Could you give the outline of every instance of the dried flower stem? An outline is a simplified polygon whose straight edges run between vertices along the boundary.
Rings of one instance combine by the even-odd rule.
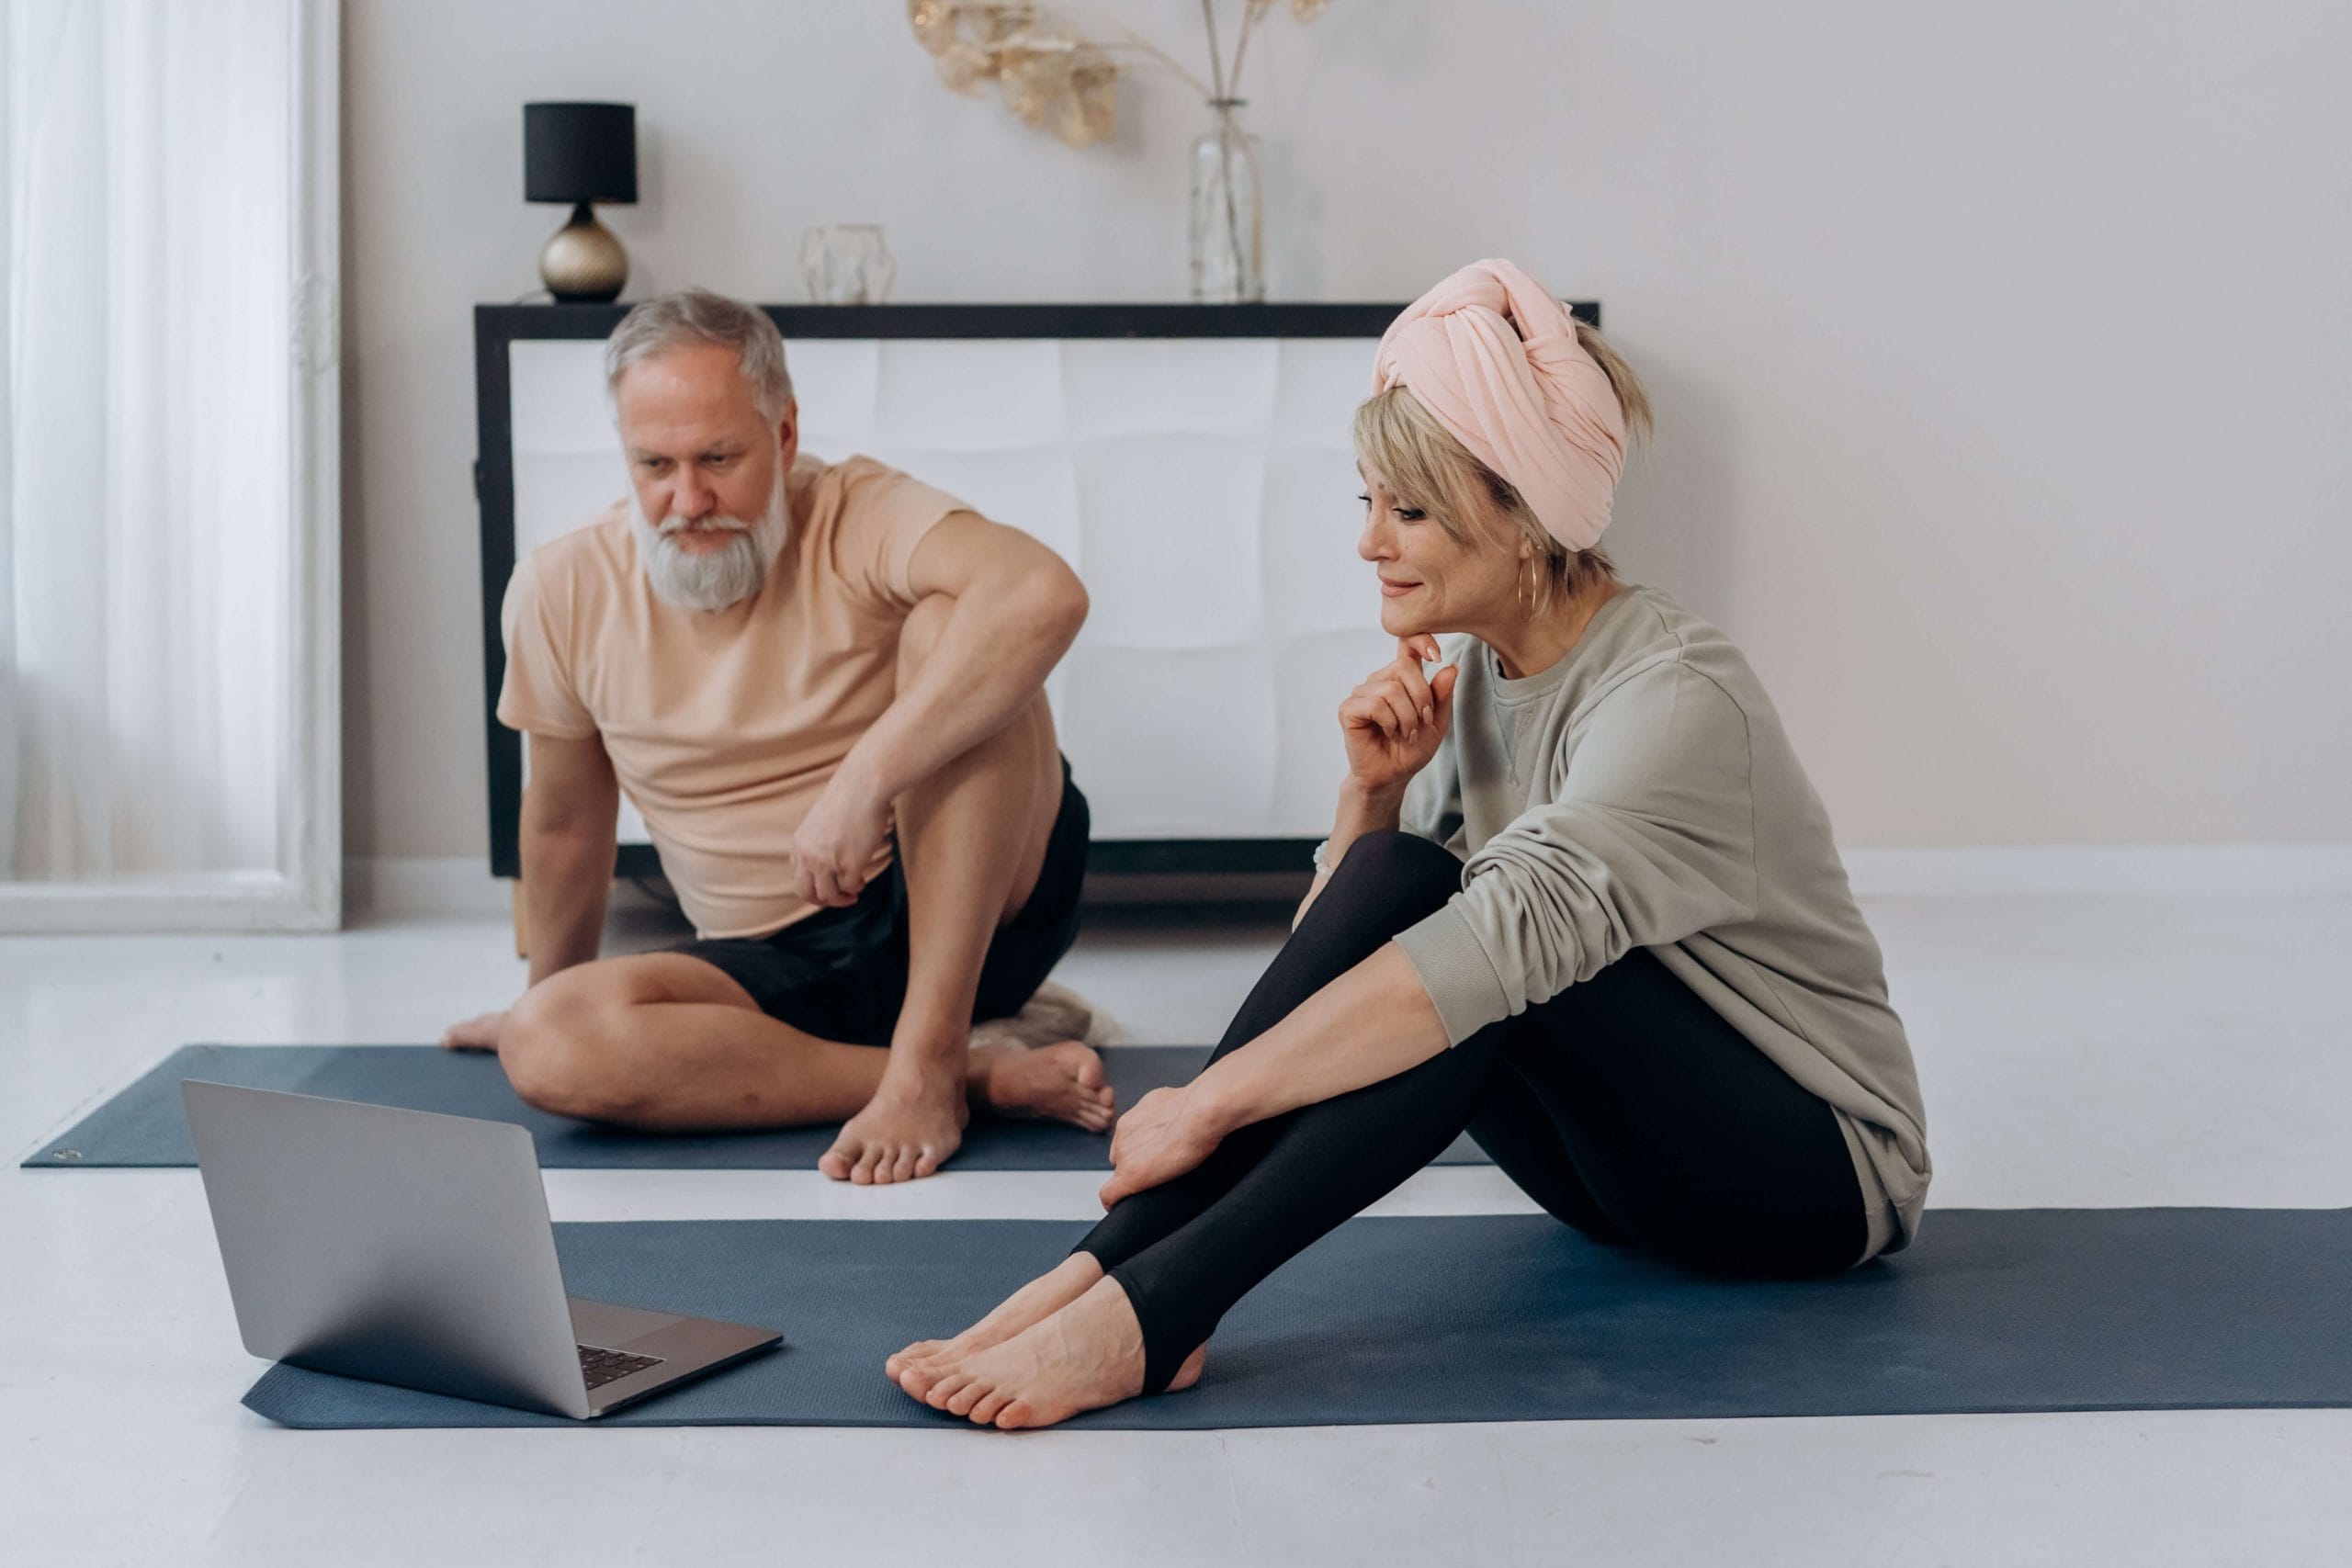
[[[1248,0],[1234,52],[1231,72],[1227,84],[1227,96],[1238,97],[1242,64],[1252,32],[1257,23],[1272,6],[1274,0]]]
[[[1173,57],[1129,30],[1122,28],[1126,36],[1123,40],[1102,42],[1095,46],[1106,51],[1133,51],[1145,54],[1182,80],[1206,102],[1216,96],[1212,88]]]
[[[1213,0],[1200,0],[1205,25],[1212,66],[1212,76],[1217,99],[1222,100],[1231,96],[1221,62]]]

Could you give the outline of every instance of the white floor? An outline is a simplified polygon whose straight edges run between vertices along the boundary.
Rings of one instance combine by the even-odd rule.
[[[2342,1563],[2352,1557],[2352,1411],[1552,1424],[1107,1435],[745,1429],[319,1434],[274,1429],[235,1403],[258,1369],[239,1348],[196,1176],[187,1171],[18,1172],[13,1162],[181,1042],[424,1041],[452,1018],[503,1002],[520,981],[502,924],[407,923],[321,938],[0,940],[0,1564],[721,1562],[1222,1563],[1401,1562]],[[2338,978],[2352,943],[2352,899],[2145,899],[1883,901],[1870,907],[1923,1068],[1940,1205],[2352,1205],[2352,1028]],[[1087,1216],[1095,1179],[1082,1173],[950,1174],[906,1188],[851,1190],[810,1174],[549,1172],[558,1219],[699,1216]],[[1258,920],[1163,925],[1124,912],[1102,919],[1061,972],[1151,1043],[1212,1039],[1276,938]],[[1528,1206],[1490,1170],[1429,1171],[1385,1205],[1392,1212],[1501,1212]]]

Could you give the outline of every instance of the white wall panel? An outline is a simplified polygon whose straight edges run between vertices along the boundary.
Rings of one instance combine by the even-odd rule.
[[[1333,712],[1341,695],[1389,655],[1368,568],[1353,553],[1360,511],[1347,424],[1371,356],[1369,341],[1275,339],[808,340],[788,346],[807,450],[834,461],[858,452],[891,464],[1046,542],[1080,571],[1094,605],[1078,646],[1047,687],[1099,839],[1301,837],[1327,831],[1343,761]],[[525,341],[510,350],[517,556],[580,525],[625,492],[626,476],[601,385],[601,344]],[[645,842],[643,822],[624,804],[622,841]]]

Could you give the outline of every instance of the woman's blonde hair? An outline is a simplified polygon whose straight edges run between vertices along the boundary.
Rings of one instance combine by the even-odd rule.
[[[1529,586],[1532,613],[1548,608],[1555,594],[1577,594],[1613,579],[1616,569],[1600,547],[1570,552],[1544,527],[1514,486],[1475,456],[1402,385],[1375,393],[1359,407],[1353,422],[1353,440],[1361,457],[1378,473],[1391,491],[1437,522],[1453,540],[1514,547],[1523,540],[1539,565]],[[1603,370],[1619,401],[1629,439],[1645,444],[1652,431],[1651,407],[1638,377],[1598,331],[1580,321],[1576,323],[1579,343]]]

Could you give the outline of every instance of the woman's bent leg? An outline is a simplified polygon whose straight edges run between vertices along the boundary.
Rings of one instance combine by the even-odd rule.
[[[1606,1240],[1626,1240],[1692,1267],[1717,1270],[1805,1273],[1843,1269],[1860,1258],[1869,1234],[1860,1185],[1842,1132],[1828,1104],[1798,1085],[1645,949],[1635,949],[1603,971],[1520,1017],[1469,1129],[1505,1171],[1555,1215]],[[1555,1145],[1544,1147],[1541,1129],[1549,1122]]]
[[[1442,1152],[1461,1133],[1496,1066],[1508,1025],[1489,1029],[1402,1074],[1299,1110],[1264,1124],[1272,1132],[1254,1158],[1214,1201],[1157,1240],[1105,1269],[1125,1292],[1143,1330],[1146,1393],[1162,1389],[1193,1350],[1206,1341],[1227,1309],[1290,1258],[1400,1184]]]
[[[1256,1039],[1326,985],[1367,957],[1396,934],[1442,905],[1460,886],[1461,863],[1440,845],[1389,831],[1359,838],[1237,1015],[1215,1055],[1221,1056]],[[938,1404],[942,1382],[964,1362],[1076,1303],[1112,1269],[1180,1228],[1227,1192],[1280,1135],[1285,1118],[1240,1129],[1200,1168],[1177,1180],[1124,1200],[1073,1250],[1069,1258],[952,1339],[919,1341],[888,1359],[885,1370],[908,1393]],[[1170,1365],[1153,1364],[1151,1388],[1160,1388],[1193,1346],[1187,1344]]]
[[[1827,1104],[1800,1088],[1644,949],[1598,976],[1401,1075],[1278,1118],[1253,1161],[1200,1212],[1107,1270],[1124,1290],[1144,1332],[1147,1392],[1159,1388],[1231,1306],[1288,1258],[1400,1183],[1467,1125],[1521,1186],[1558,1217],[1608,1242],[1630,1241],[1696,1268],[1796,1274],[1840,1269],[1858,1259],[1867,1236],[1860,1189],[1842,1134]]]
[[[1398,831],[1363,835],[1351,846],[1332,877],[1245,1001],[1212,1057],[1212,1062],[1264,1033],[1320,989],[1378,950],[1389,939],[1440,908],[1460,886],[1461,863],[1442,846]],[[1121,1201],[1079,1245],[1110,1269],[1178,1229],[1223,1195],[1272,1146],[1288,1118],[1277,1118],[1237,1131],[1199,1168],[1177,1179]]]

